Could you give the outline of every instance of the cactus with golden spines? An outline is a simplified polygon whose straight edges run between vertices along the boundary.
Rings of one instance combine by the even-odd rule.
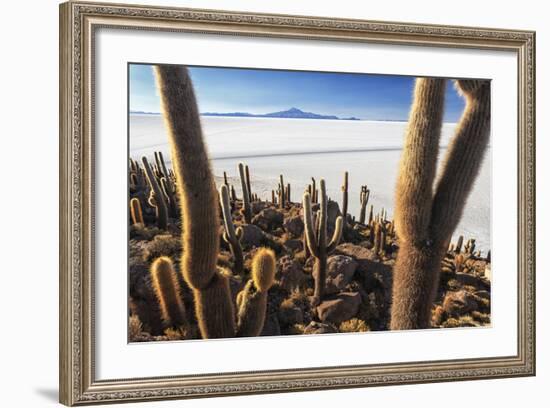
[[[178,184],[179,203],[182,220],[182,236],[183,252],[181,260],[181,269],[184,279],[193,292],[195,303],[195,310],[202,338],[215,338],[232,337],[235,333],[235,319],[229,286],[229,277],[216,266],[219,250],[219,227],[218,200],[215,183],[203,138],[198,109],[190,77],[186,68],[173,65],[161,65],[154,68],[157,85],[161,99],[162,110],[172,154],[172,161]]]
[[[266,248],[262,248],[257,251],[252,260],[252,278],[247,283],[244,288],[237,297],[237,304],[238,308],[237,317],[237,326],[236,337],[259,336],[263,328],[266,314],[268,291],[273,284],[276,270],[275,253],[270,249]]]
[[[272,196],[271,202],[274,204],[276,204],[275,191],[273,190],[271,190],[271,198]]]
[[[233,222],[229,197],[229,192],[226,185],[222,185],[220,188],[220,203],[222,208],[222,212],[224,224],[223,240],[229,245],[233,257],[234,263],[233,272],[242,276],[244,267],[243,253],[241,245],[241,241],[243,234],[242,228],[235,229]]]
[[[135,226],[135,224],[140,224],[144,225],[144,221],[143,216],[140,200],[135,197],[130,200],[130,211],[132,222]]]
[[[242,191],[243,201],[242,199],[243,206],[241,212],[244,217],[246,223],[249,224],[252,222],[252,211],[250,201],[250,193],[248,189],[248,185],[245,170],[245,166],[243,163],[239,163],[238,165]]]
[[[187,321],[185,313],[185,308],[181,296],[181,290],[173,264],[171,259],[163,256],[155,259],[150,268],[151,282],[160,307],[161,313],[165,326],[179,328],[187,326]]]
[[[151,190],[149,195],[148,202],[151,206],[155,208],[158,229],[166,229],[168,220],[168,211],[165,199],[164,194],[152,169],[145,155],[142,159],[142,163],[144,168],[147,181]]]
[[[431,311],[438,286],[442,260],[453,232],[460,220],[467,198],[480,167],[489,138],[490,124],[490,82],[481,80],[457,80],[456,85],[466,101],[465,107],[454,137],[447,151],[443,169],[434,189],[446,83],[444,79],[418,78],[415,85],[414,100],[409,119],[396,189],[395,224],[400,246],[394,270],[390,329],[413,329],[431,327]]]
[[[336,220],[334,232],[330,242],[327,243],[327,199],[325,183],[324,179],[320,179],[320,208],[318,212],[316,221],[314,222],[311,205],[311,198],[308,192],[304,193],[303,200],[304,222],[307,245],[311,254],[315,257],[314,274],[315,286],[313,300],[314,305],[319,303],[322,299],[325,287],[327,263],[327,257],[336,247],[341,239],[343,227],[343,217],[339,216]],[[316,229],[315,223],[318,225]]]
[[[236,203],[237,199],[237,197],[235,189],[233,185],[231,185],[231,190],[230,188],[231,196],[231,201],[234,203]]]

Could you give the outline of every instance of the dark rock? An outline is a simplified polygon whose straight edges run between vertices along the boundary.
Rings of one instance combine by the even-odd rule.
[[[455,292],[448,292],[444,299],[442,307],[448,316],[455,317],[466,314],[474,310],[478,310],[478,304],[470,293],[464,290],[460,290]]]
[[[284,242],[284,246],[288,249],[293,252],[298,252],[303,250],[303,244],[301,240],[295,239],[289,239]]]
[[[272,208],[266,208],[256,215],[252,218],[252,223],[260,228],[265,231],[273,231],[283,226],[284,217],[283,213],[279,211]]]
[[[278,313],[278,319],[281,326],[288,326],[303,323],[304,317],[301,308],[296,305],[291,299],[287,299],[281,303]]]
[[[252,247],[250,246],[256,247],[261,246],[265,238],[263,231],[255,225],[248,224],[244,224],[240,226],[243,230],[243,236],[241,242],[243,246]]]
[[[320,319],[324,323],[328,322],[336,324],[340,324],[342,322],[350,319],[357,314],[361,301],[361,297],[359,293],[355,292],[346,292],[338,295],[333,299],[323,301],[317,308],[317,312]]]
[[[295,216],[285,217],[283,223],[283,228],[294,237],[297,238],[301,236],[304,230],[304,224],[302,218],[298,215]]]
[[[276,277],[279,281],[280,286],[288,291],[301,286],[307,279],[307,275],[303,272],[301,267],[299,263],[294,260],[289,256],[285,256],[280,258],[278,262],[278,268]]]
[[[354,259],[348,256],[340,255],[336,255],[328,258],[327,263],[327,272],[325,294],[331,294],[336,293],[342,290],[351,282],[358,265]]]
[[[254,201],[250,203],[252,212],[253,214],[257,214],[266,208],[270,207],[270,203],[263,201]]]
[[[457,281],[458,281],[463,285],[472,286],[477,287],[480,283],[480,279],[478,278],[474,275],[466,273],[458,272],[457,272],[454,277]]]

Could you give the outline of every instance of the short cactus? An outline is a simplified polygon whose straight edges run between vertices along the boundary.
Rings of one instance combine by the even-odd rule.
[[[130,200],[130,211],[132,222],[135,226],[135,224],[140,224],[144,225],[144,222],[142,212],[141,204],[138,198],[135,197]]]
[[[220,203],[222,208],[222,212],[224,224],[224,229],[223,238],[230,248],[234,261],[234,265],[233,272],[239,275],[243,274],[243,264],[244,266],[242,246],[240,242],[242,238],[243,232],[242,228],[235,229],[232,218],[228,187],[226,185],[222,185],[220,189]]]
[[[166,327],[184,328],[187,324],[184,305],[181,299],[181,291],[173,264],[170,258],[166,257],[158,257],[152,264],[150,270],[152,284],[161,309],[162,318]]]
[[[244,288],[239,294],[237,298],[238,311],[237,318],[237,337],[259,336],[262,331],[265,319],[267,304],[267,293],[273,283],[276,269],[275,254],[271,249],[261,248],[255,255],[252,261],[252,279],[248,281]]]
[[[304,221],[307,245],[311,253],[316,259],[313,275],[315,280],[315,286],[313,300],[313,304],[318,304],[322,299],[325,287],[327,263],[327,255],[334,251],[340,240],[342,235],[343,225],[343,219],[340,215],[336,220],[335,228],[331,241],[327,244],[327,198],[324,178],[320,182],[320,209],[317,215],[317,220],[314,222],[311,206],[311,198],[308,192],[305,193],[303,199]],[[315,228],[315,224],[318,224],[318,228]]]

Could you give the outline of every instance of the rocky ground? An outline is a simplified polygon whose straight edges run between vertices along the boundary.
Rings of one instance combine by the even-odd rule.
[[[312,269],[315,258],[306,256],[303,243],[303,221],[301,204],[289,203],[283,209],[270,202],[252,201],[253,219],[251,224],[245,224],[239,209],[241,201],[235,201],[233,215],[235,226],[243,229],[242,245],[245,259],[245,271],[243,276],[231,276],[233,300],[249,278],[251,258],[258,247],[271,247],[277,254],[276,282],[269,292],[267,313],[262,336],[375,331],[388,329],[392,281],[392,271],[398,249],[398,242],[393,232],[393,224],[380,215],[363,225],[349,216],[341,242],[329,257],[325,299],[316,307],[311,306],[310,298],[313,293]],[[154,227],[154,211],[144,204],[144,224],[131,225],[129,247],[130,341],[143,341],[199,338],[191,292],[178,274],[190,325],[185,333],[163,326],[158,305],[150,283],[149,269],[151,262],[160,255],[170,256],[178,269],[182,250],[180,237],[181,227],[178,219],[170,219],[166,231]],[[483,258],[474,249],[474,244],[471,240],[464,248],[451,247],[442,264],[441,283],[433,311],[433,328],[482,326],[490,324],[490,258]],[[220,231],[219,265],[232,268],[232,257]],[[328,232],[330,237],[340,209],[336,201],[328,201]],[[387,232],[380,247],[375,249],[375,222],[383,224]]]

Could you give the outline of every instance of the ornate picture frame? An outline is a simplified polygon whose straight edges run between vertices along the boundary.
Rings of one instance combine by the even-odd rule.
[[[139,401],[311,390],[526,376],[535,375],[535,32],[526,31],[337,19],[298,16],[255,14],[238,12],[79,2],[67,2],[60,6],[60,382],[60,401],[67,405]],[[309,368],[155,377],[96,379],[95,313],[95,228],[94,219],[96,186],[94,68],[95,37],[97,30],[105,27],[120,30],[140,30],[146,32],[186,32],[248,37],[312,40],[406,46],[422,46],[511,52],[517,57],[517,192],[517,266],[508,266],[517,270],[517,354],[477,358]]]

